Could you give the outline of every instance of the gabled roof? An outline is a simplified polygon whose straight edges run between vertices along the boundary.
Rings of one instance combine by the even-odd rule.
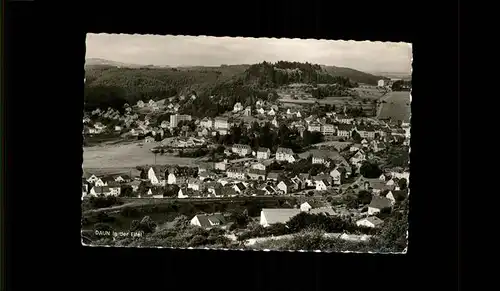
[[[293,150],[289,148],[282,147],[278,147],[276,153],[292,154],[293,154]]]
[[[371,223],[376,226],[381,225],[383,222],[384,221],[379,218],[375,216],[371,216],[369,217],[368,217],[358,220],[358,222],[361,221],[365,220]]]
[[[269,152],[270,150],[270,149],[265,147],[261,147],[256,151],[261,152]]]
[[[226,220],[224,216],[220,213],[216,213],[212,214],[202,214],[194,216],[197,217],[199,222],[200,222],[201,227],[208,228],[208,227],[212,227],[212,224],[217,224],[221,225],[226,224]]]
[[[248,173],[251,174],[256,175],[260,175],[264,176],[266,175],[266,171],[264,170],[254,169],[252,168],[251,170],[250,168]]]
[[[309,211],[309,213],[314,214],[324,214],[329,216],[331,215],[335,215],[336,213],[332,207],[317,207],[319,208],[314,208]]]
[[[95,190],[93,191],[99,194],[100,193],[106,193],[110,192],[110,187],[108,186],[102,186],[104,187],[99,186],[95,186],[91,189]]]
[[[388,198],[379,196],[373,196],[373,197],[369,205],[369,207],[379,209],[387,208],[392,206],[391,202]]]
[[[294,185],[295,185],[295,183],[289,179],[285,179],[280,182],[281,183],[282,183],[286,185],[288,187]]]
[[[314,208],[318,208],[324,205],[320,203],[315,201],[307,201],[303,203],[300,205],[304,205],[306,203],[314,209]]]
[[[102,179],[101,180],[106,183],[107,182],[113,182],[116,180],[112,177],[114,176],[104,176],[100,178]]]
[[[283,208],[281,209],[262,209],[261,213],[265,218],[268,224],[281,223],[285,223],[291,219],[293,217],[297,215],[301,212],[299,209],[291,209]]]

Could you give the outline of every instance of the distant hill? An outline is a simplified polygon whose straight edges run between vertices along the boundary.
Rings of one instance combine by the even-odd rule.
[[[175,96],[193,94],[200,97],[192,104],[186,104],[187,113],[204,115],[217,114],[232,107],[237,102],[249,105],[253,104],[256,98],[262,99],[277,98],[276,88],[293,83],[318,84],[336,84],[335,90],[342,92],[342,96],[348,96],[352,88],[357,87],[359,83],[371,84],[375,85],[381,77],[376,76],[348,68],[325,66],[307,63],[290,62],[262,63],[250,65],[224,65],[216,67],[203,67],[199,66],[189,67],[169,68],[141,66],[96,59],[89,59],[86,74],[85,100],[87,109],[108,107],[121,108],[124,103],[134,104],[139,100],[145,100],[149,99],[158,100]],[[202,104],[200,100],[206,100]],[[212,111],[206,108],[210,107]]]
[[[376,74],[376,75],[391,79],[397,79],[406,80],[410,80],[411,78],[411,74],[402,72],[372,72],[372,74]]]
[[[86,61],[85,66],[88,67],[92,67],[99,66],[108,67],[129,68],[147,68],[145,67],[154,68],[166,68],[167,66],[163,67],[152,65],[145,65],[126,63],[113,61],[99,58],[87,58]]]
[[[362,83],[370,85],[377,85],[378,80],[382,79],[384,77],[381,75],[376,75],[349,68],[344,67],[328,66],[321,66],[325,71],[334,76],[339,76],[346,77],[355,81],[359,83]]]

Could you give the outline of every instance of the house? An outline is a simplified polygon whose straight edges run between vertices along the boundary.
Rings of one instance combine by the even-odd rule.
[[[228,166],[228,162],[226,159],[220,162],[216,162],[214,165],[215,169],[217,170],[226,171],[226,170]]]
[[[241,193],[246,189],[248,188],[241,182],[236,184],[232,187],[236,192]]]
[[[332,216],[337,214],[335,211],[332,207],[316,207],[318,208],[313,208],[309,210],[309,213],[312,214],[322,214],[328,216]]]
[[[314,182],[312,181],[311,176],[309,173],[299,173],[297,176],[304,182],[304,186],[306,187],[310,187],[314,186]]]
[[[230,128],[230,124],[228,119],[226,118],[220,117],[216,117],[214,121],[214,128],[217,130],[229,130]]]
[[[354,120],[355,119],[344,114],[338,114],[336,115],[335,116],[335,120],[340,123],[345,124],[351,124]]]
[[[239,167],[231,167],[233,168],[229,168],[226,172],[228,178],[238,179],[242,180],[246,178],[246,175],[244,169]]]
[[[304,212],[308,212],[312,209],[321,207],[322,205],[320,203],[313,201],[306,202],[308,201],[306,201],[300,205],[300,210]]]
[[[150,168],[148,171],[148,178],[153,185],[158,185],[163,183],[163,175],[158,167],[151,167]]]
[[[246,116],[251,116],[252,114],[252,110],[250,106],[247,106],[244,111],[243,114]]]
[[[191,219],[190,224],[193,225],[208,229],[215,227],[221,227],[226,226],[227,222],[223,214],[219,213],[215,213],[213,214],[200,214],[195,216]]]
[[[189,179],[188,180],[188,184],[187,188],[196,191],[202,191],[203,189],[203,183],[199,179],[191,178]]]
[[[270,150],[269,148],[261,147],[257,150],[257,151],[256,155],[257,159],[269,159],[271,154]]]
[[[358,226],[362,226],[366,227],[375,228],[380,226],[383,224],[383,220],[375,216],[370,216],[356,221],[356,225]]]
[[[261,190],[267,195],[271,195],[276,193],[278,191],[275,188],[269,185],[264,186]]]
[[[164,129],[168,128],[170,124],[169,125],[169,121],[165,120],[163,120],[160,125],[160,127]]]
[[[112,193],[110,187],[106,186],[96,186],[92,187],[89,194],[93,196],[101,196],[99,195],[110,196]]]
[[[271,122],[271,124],[275,127],[279,127],[279,124],[276,118],[275,116]]]
[[[239,102],[238,102],[234,105],[233,110],[233,112],[236,113],[243,110],[244,109],[241,103]]]
[[[232,147],[232,152],[239,155],[243,157],[249,154],[251,154],[252,151],[250,146],[248,145],[238,144],[234,144]]]
[[[267,176],[267,180],[279,181],[278,180],[283,176],[284,172],[282,171],[272,171],[270,172],[269,172]]]
[[[118,132],[122,130],[122,127],[117,125],[114,127],[114,129],[117,133]]]
[[[96,175],[92,174],[84,173],[84,177],[88,183],[95,184],[99,179]]]
[[[321,131],[323,135],[328,136],[330,136],[334,134],[335,130],[335,126],[331,124],[323,124],[321,127]]]
[[[298,185],[291,180],[287,179],[280,181],[277,186],[277,188],[283,192],[284,194],[288,194],[298,190]]]
[[[181,187],[178,192],[178,196],[177,197],[181,199],[188,198],[189,196],[187,194],[187,189],[184,189],[184,191]]]
[[[266,170],[266,165],[265,165],[262,163],[256,162],[258,163],[254,163],[251,165],[251,169],[254,169],[264,171]]]
[[[259,108],[255,111],[258,111],[256,112],[262,115],[265,114],[265,110],[263,108]]]
[[[266,171],[264,170],[252,168],[248,172],[248,176],[249,176],[251,180],[262,180],[262,181],[266,180]]]
[[[167,177],[167,184],[176,184],[177,180],[177,178],[175,174],[173,173],[169,173]]]
[[[144,143],[152,143],[156,140],[151,136],[148,136],[144,139]]]
[[[291,178],[291,181],[295,183],[296,184],[297,184],[298,191],[299,190],[301,190],[305,188],[305,181],[303,181],[300,177],[296,175],[296,176]]]
[[[145,106],[144,102],[141,100],[140,99],[137,103],[137,107],[142,108]]]
[[[378,178],[366,178],[361,176],[352,184],[354,185],[358,185],[359,189],[369,191],[375,193],[373,194],[378,194],[382,191],[387,190],[394,190],[393,186],[387,186],[385,181],[383,181]]]
[[[352,164],[356,165],[359,167],[365,160],[366,162],[366,156],[365,152],[361,149],[357,151],[349,160]]]
[[[398,190],[388,191],[388,192],[385,197],[389,199],[393,205],[397,202],[403,201],[408,195],[408,189],[404,189],[406,190]]]
[[[332,178],[333,185],[337,186],[342,184],[342,181],[345,175],[345,168],[339,167],[337,167],[331,171],[330,174],[330,175]]]
[[[350,138],[353,131],[354,129],[355,131],[355,127],[349,124],[339,124],[340,125],[337,125],[336,133],[337,131],[337,136],[344,138]]]
[[[308,126],[308,131],[313,132],[321,132],[321,124],[316,122],[310,122]]]
[[[364,126],[360,125],[361,126],[357,126],[357,130],[356,130],[362,138],[370,139],[371,140],[375,138],[375,136],[376,132],[374,128],[368,126]]]
[[[315,178],[314,182],[315,188],[317,191],[325,191],[329,188],[327,187],[331,184],[325,179],[320,179],[316,180]]]
[[[392,206],[391,200],[385,197],[379,196],[373,196],[371,201],[369,205],[368,206],[368,215],[373,215],[387,208],[391,208]]]
[[[276,111],[272,108],[266,113],[270,116],[272,116],[276,115]]]
[[[382,79],[377,82],[379,88],[380,87],[384,87],[385,85],[385,80]]]
[[[214,125],[214,123],[212,119],[206,117],[204,118],[200,121],[200,125],[201,127],[211,129]]]
[[[291,162],[295,161],[294,154],[293,150],[289,148],[279,147],[278,146],[276,153],[276,160],[279,161],[286,161],[288,162],[293,161]]]
[[[279,209],[268,209],[264,208],[261,212],[260,221],[260,225],[267,227],[273,224],[280,223],[284,223],[288,222],[291,218],[299,214],[300,213],[300,209],[289,209],[285,208]]]
[[[136,192],[137,191],[138,191],[139,186],[141,182],[142,181],[136,180],[133,181],[127,184],[132,187],[132,191]]]

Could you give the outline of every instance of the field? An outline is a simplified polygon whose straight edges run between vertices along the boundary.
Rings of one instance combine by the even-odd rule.
[[[391,118],[394,120],[410,121],[409,120],[411,112],[410,99],[410,92],[391,92],[389,97],[383,99],[387,102],[383,103],[380,112],[378,116],[379,119]]]
[[[139,165],[154,164],[155,160],[154,154],[149,150],[158,145],[157,143],[147,143],[141,146],[136,142],[132,143],[120,144],[111,144],[88,147],[84,147],[83,160],[83,168],[87,169],[94,168],[94,169],[107,168],[123,169],[125,171],[129,168],[134,168]],[[162,155],[158,154],[156,157],[156,164],[174,164],[182,166],[192,166],[199,159],[191,158],[184,158],[166,155]]]

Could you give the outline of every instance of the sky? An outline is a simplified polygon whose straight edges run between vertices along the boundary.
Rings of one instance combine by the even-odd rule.
[[[308,62],[317,64],[347,67],[367,72],[411,73],[411,62],[412,54],[411,45],[407,43],[356,41],[339,41],[308,39],[247,38],[239,37],[175,36],[148,35],[104,34],[87,34],[86,58],[99,58],[119,62],[142,65],[169,66],[212,66],[240,64],[255,64],[263,61],[274,62],[281,60],[288,61]]]

